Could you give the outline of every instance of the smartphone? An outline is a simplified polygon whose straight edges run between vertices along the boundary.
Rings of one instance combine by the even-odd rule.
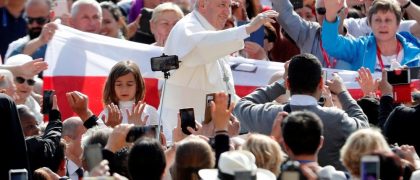
[[[28,171],[25,169],[10,169],[9,172],[9,180],[28,180]]]
[[[362,157],[361,162],[360,169],[361,167],[360,173],[361,171],[361,180],[378,180],[380,175],[380,163],[379,158],[378,156],[370,155],[366,155]]]
[[[294,9],[296,10],[297,9],[303,8],[304,2],[303,4],[303,0],[290,0],[291,4],[292,4]]]
[[[68,3],[67,5],[67,0],[55,0],[54,3],[53,9],[54,13],[55,16],[57,17],[61,17],[65,14],[69,14]]]
[[[88,145],[84,150],[84,156],[88,167],[88,171],[90,171],[96,166],[103,160],[102,152],[102,148],[100,144],[91,144],[93,145]]]
[[[205,117],[203,123],[204,124],[208,124],[211,120],[211,112],[210,105],[211,101],[214,101],[215,95],[215,93],[209,93],[211,94],[206,94],[206,100]],[[230,108],[231,100],[231,94],[228,94],[228,99],[227,106],[228,110]]]
[[[186,109],[181,109],[179,110],[181,118],[181,124],[182,132],[187,135],[188,135],[192,134],[188,131],[187,127],[192,127],[190,128],[196,129],[196,125],[195,121],[194,110],[193,108],[184,108]]]
[[[52,107],[53,99],[52,99],[54,94],[54,90],[45,90],[43,91],[43,95],[42,112],[43,114],[47,114],[51,111]]]
[[[410,77],[410,70],[408,69],[403,69],[401,70],[397,70],[387,71],[388,82],[392,85],[407,84],[409,84],[411,80]]]

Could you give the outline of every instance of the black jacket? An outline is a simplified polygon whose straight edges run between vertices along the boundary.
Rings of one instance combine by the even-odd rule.
[[[29,169],[28,158],[26,152],[26,146],[24,136],[20,122],[15,103],[11,98],[4,94],[0,93],[0,119],[1,123],[0,128],[0,136],[2,139],[2,150],[4,156],[0,166],[0,179],[9,179],[8,174],[9,169],[19,169],[26,168],[29,173]],[[8,161],[5,160],[8,159]]]

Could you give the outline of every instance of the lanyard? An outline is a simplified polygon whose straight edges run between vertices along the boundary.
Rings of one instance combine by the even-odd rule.
[[[382,59],[381,52],[381,51],[377,43],[377,57],[380,64],[382,71],[385,67]],[[398,40],[397,41],[396,55],[396,59],[398,62],[398,58],[399,52],[401,50],[401,46],[402,46]]]
[[[333,58],[333,63],[332,65],[327,54],[322,45],[322,39],[320,42],[320,46],[324,60],[325,60],[327,67],[327,68],[331,68],[335,67],[336,63],[336,59]]]

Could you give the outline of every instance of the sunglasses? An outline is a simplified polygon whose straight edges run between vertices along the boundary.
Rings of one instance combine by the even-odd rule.
[[[325,15],[326,14],[326,10],[325,7],[318,7],[320,8],[316,8],[316,12],[320,15]]]
[[[34,85],[36,81],[32,79],[26,79],[22,77],[19,77],[19,76],[15,78],[15,81],[20,84],[22,84],[26,81],[29,86],[33,86]]]
[[[35,22],[38,24],[42,25],[48,22],[49,20],[48,18],[42,17],[33,18],[29,17],[26,17],[26,20],[28,24],[31,24]]]

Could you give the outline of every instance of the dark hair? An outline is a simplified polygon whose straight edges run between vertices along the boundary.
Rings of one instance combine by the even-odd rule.
[[[127,26],[125,22],[125,18],[122,14],[121,10],[119,8],[115,3],[109,1],[105,1],[100,3],[100,7],[104,10],[104,9],[109,11],[112,16],[118,24],[122,25],[120,29],[122,33],[126,38],[127,32]]]
[[[310,94],[315,93],[322,77],[322,69],[321,71],[322,66],[316,56],[311,54],[303,53],[305,54],[300,54],[292,57],[288,70],[288,79],[290,87],[291,94]]]
[[[394,13],[395,17],[396,17],[397,25],[399,25],[402,18],[402,13],[401,8],[396,1],[390,0],[374,0],[367,14],[368,22],[370,25],[372,22],[372,16],[380,11],[384,12],[388,12]]]
[[[321,136],[323,133],[323,125],[319,117],[315,114],[311,112],[307,111],[299,111],[291,113],[284,121],[282,128],[283,135],[284,141],[291,150],[295,155],[310,155],[315,154],[319,146],[321,140]]]
[[[166,161],[164,151],[160,143],[155,139],[144,137],[137,140],[134,144],[129,153],[128,161],[128,165],[130,176],[131,174],[131,179],[137,180],[141,179],[150,180],[160,180],[164,172],[166,165]]]
[[[376,152],[371,154],[372,155],[376,155],[379,157],[380,163],[379,168],[380,166],[380,177],[378,177],[382,180],[395,180],[400,178],[403,174],[403,166],[400,158],[395,154],[391,152]]]
[[[379,115],[379,105],[380,103],[378,99],[369,97],[364,97],[358,100],[357,99],[357,104],[361,107],[363,111],[366,115],[368,117],[369,123],[376,126],[380,127],[384,124],[377,124],[379,123],[378,119]]]
[[[139,100],[143,100],[145,96],[145,83],[138,66],[135,62],[129,60],[125,61],[121,61],[114,65],[110,72],[110,73],[105,83],[102,100],[105,105],[113,103],[117,105],[119,101],[117,98],[115,90],[115,83],[118,78],[127,74],[131,73],[135,76],[134,77],[136,84],[135,102],[138,102]]]

